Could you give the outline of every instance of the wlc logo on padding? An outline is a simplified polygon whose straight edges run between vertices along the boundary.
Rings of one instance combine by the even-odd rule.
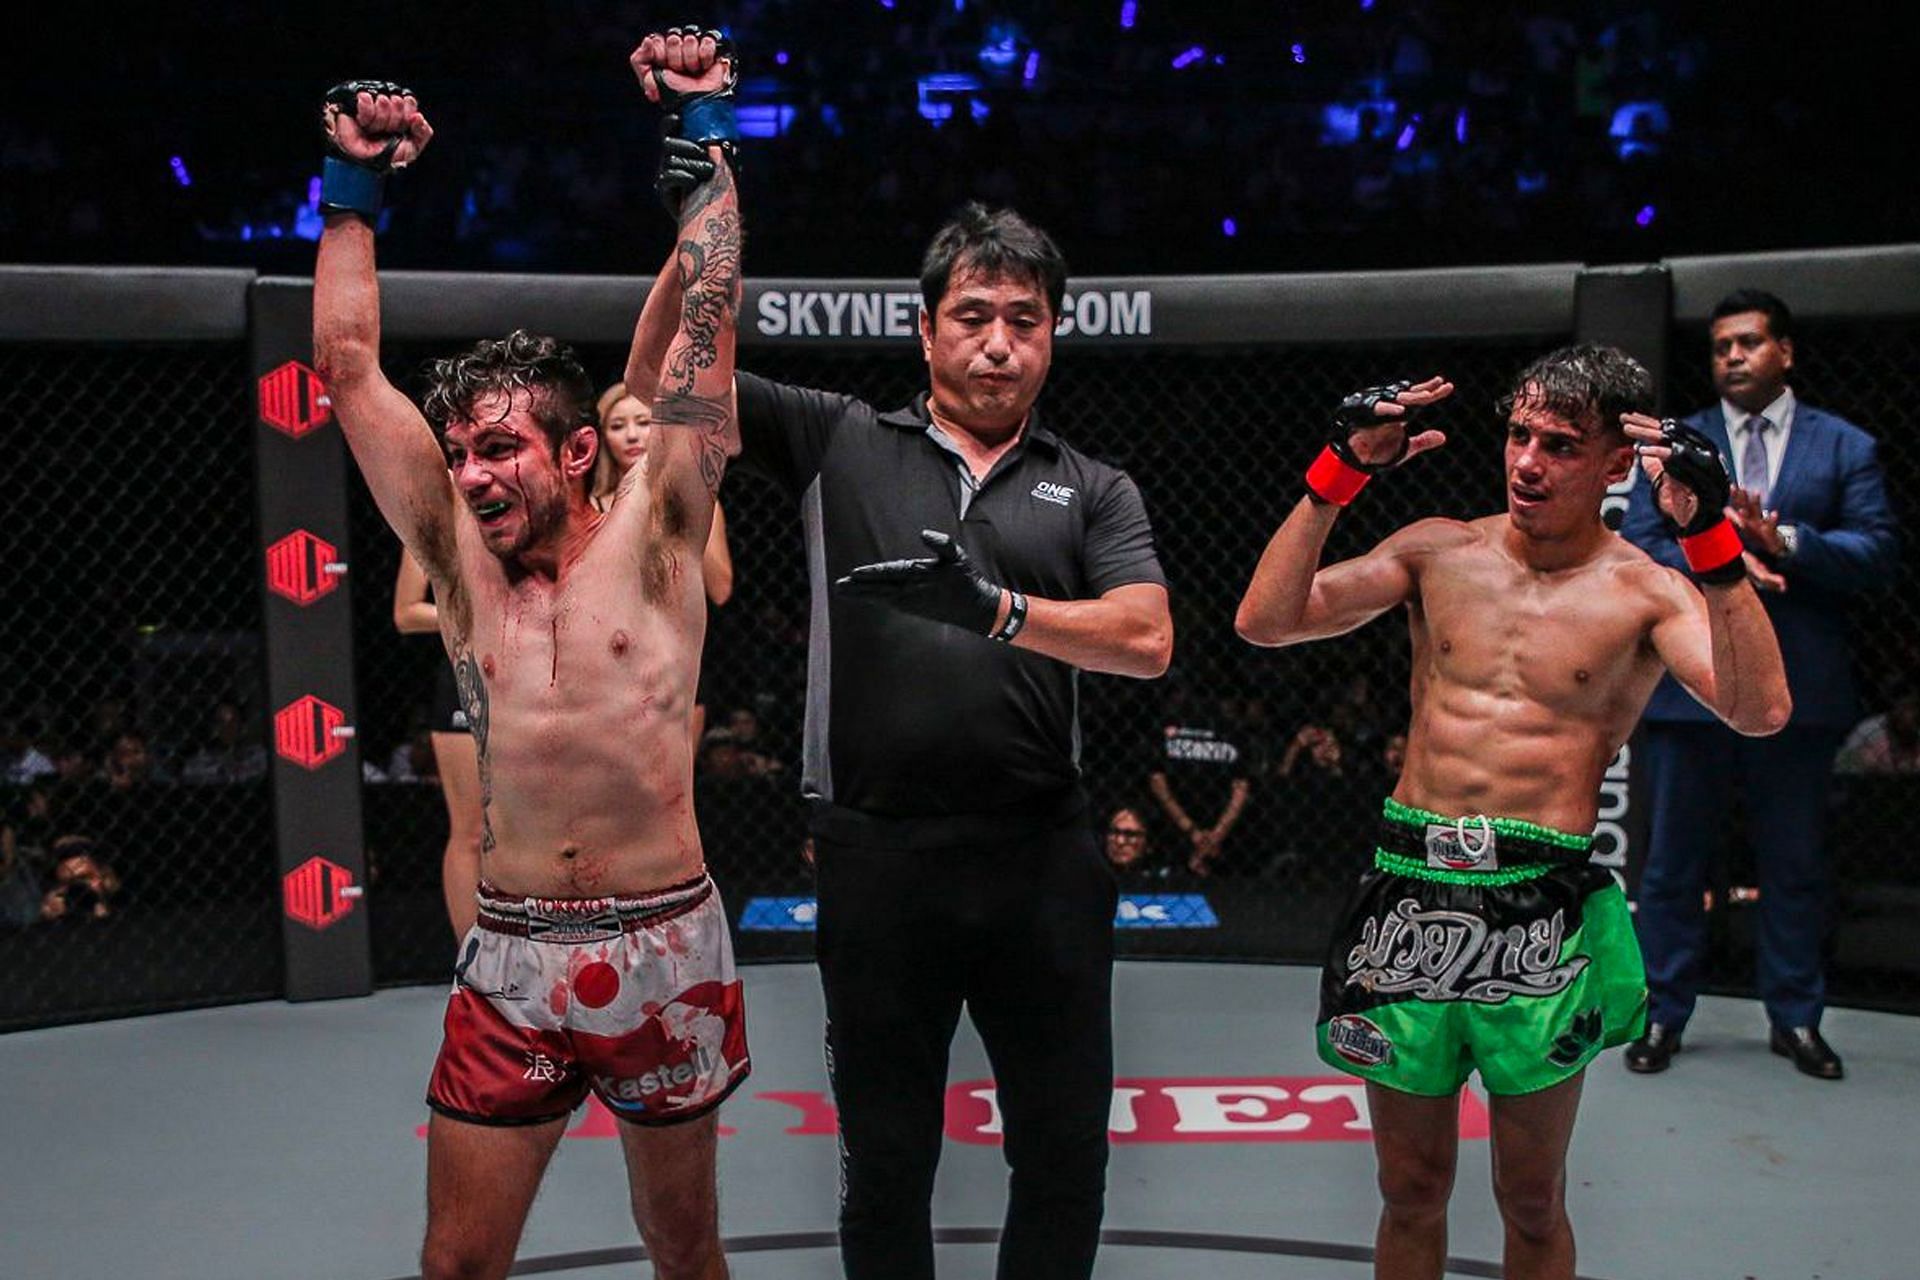
[[[339,583],[347,568],[334,545],[301,528],[278,540],[267,548],[267,582],[271,591],[303,607],[331,593]]]
[[[259,415],[262,421],[292,438],[298,439],[330,422],[332,418],[330,399],[318,374],[298,361],[288,361],[260,378],[258,383]]]
[[[350,914],[363,891],[355,882],[351,871],[317,854],[283,877],[283,906],[288,917],[314,930],[324,930]]]
[[[276,752],[284,759],[310,770],[316,770],[342,754],[354,732],[341,710],[312,695],[306,695],[278,711],[274,718]]]

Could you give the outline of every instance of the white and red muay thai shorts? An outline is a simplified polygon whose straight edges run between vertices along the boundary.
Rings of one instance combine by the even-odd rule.
[[[444,1037],[427,1096],[429,1107],[456,1120],[495,1125],[534,1124],[567,1115],[592,1091],[620,1119],[643,1124],[668,1124],[697,1118],[717,1107],[750,1073],[741,982],[737,979],[724,909],[712,880],[703,872],[694,880],[638,896],[583,899],[515,898],[481,885],[478,922],[464,941],[444,1022]]]

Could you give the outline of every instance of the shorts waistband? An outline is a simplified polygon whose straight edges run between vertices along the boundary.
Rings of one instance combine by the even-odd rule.
[[[704,868],[698,875],[680,883],[641,894],[583,898],[522,897],[506,894],[484,882],[477,888],[478,928],[492,932],[558,943],[603,942],[621,934],[639,932],[692,911],[712,897],[716,888]]]
[[[1592,836],[1577,836],[1526,820],[1480,815],[1453,817],[1408,806],[1390,798],[1384,801],[1374,865],[1392,873],[1459,883],[1485,883],[1526,879],[1556,867],[1579,867],[1589,863],[1593,842]]]

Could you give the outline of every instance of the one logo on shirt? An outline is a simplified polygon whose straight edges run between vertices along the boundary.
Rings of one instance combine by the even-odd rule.
[[[1077,491],[1072,487],[1046,481],[1037,482],[1030,495],[1035,499],[1064,507],[1069,506]]]

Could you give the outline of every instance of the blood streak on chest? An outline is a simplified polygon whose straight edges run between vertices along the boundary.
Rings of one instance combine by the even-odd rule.
[[[624,630],[616,630],[611,637],[610,644],[611,652],[617,657],[624,657],[631,645],[630,638]]]

